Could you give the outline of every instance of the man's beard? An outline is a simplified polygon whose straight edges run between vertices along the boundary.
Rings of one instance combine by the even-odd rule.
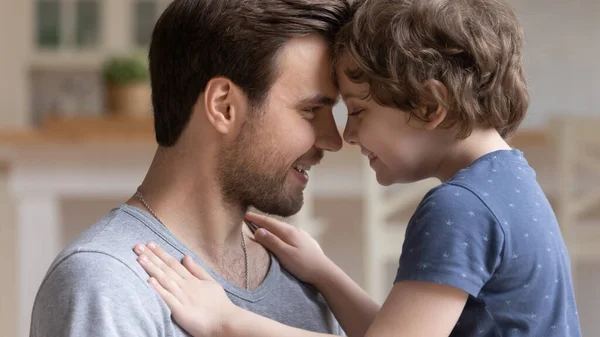
[[[218,159],[218,171],[219,181],[225,203],[241,207],[241,211],[246,211],[249,207],[253,207],[264,213],[285,217],[293,215],[300,211],[303,205],[303,193],[292,194],[286,187],[287,174],[291,167],[285,167],[286,161],[265,133],[261,136],[256,121],[249,121],[243,127],[237,140],[230,146],[222,151]]]

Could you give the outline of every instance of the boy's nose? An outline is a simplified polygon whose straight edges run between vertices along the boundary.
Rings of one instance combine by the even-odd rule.
[[[352,118],[349,118],[345,127],[343,135],[344,139],[348,144],[355,145],[358,143],[358,140],[356,128],[356,122],[353,121]]]

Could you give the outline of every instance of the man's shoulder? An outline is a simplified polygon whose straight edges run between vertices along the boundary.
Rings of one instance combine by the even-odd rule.
[[[44,283],[50,278],[54,280],[58,279],[62,282],[86,282],[93,285],[99,274],[109,278],[108,280],[130,278],[143,280],[146,274],[137,262],[137,256],[133,251],[133,246],[137,243],[145,243],[144,241],[154,239],[154,233],[150,230],[139,220],[119,208],[110,211],[105,217],[94,224],[66,246],[58,255],[49,268],[45,278]]]
[[[136,270],[135,265],[126,263],[118,258],[104,252],[94,251],[77,251],[65,257],[49,271],[37,294],[33,308],[31,326],[32,336],[58,335],[67,336],[82,336],[94,331],[94,335],[103,336],[130,335],[143,336],[179,336],[183,333],[175,334],[178,329],[172,324],[168,307],[150,287],[141,271]]]
[[[120,335],[128,331],[135,331],[134,335],[155,335],[153,331],[162,329],[169,316],[168,308],[164,305],[146,281],[148,277],[143,269],[137,262],[137,256],[132,250],[136,237],[126,228],[129,220],[117,211],[113,210],[105,217],[92,226],[73,241],[58,255],[48,270],[37,293],[32,313],[31,336],[54,335],[74,336],[87,334],[93,329],[100,335]]]
[[[160,241],[160,236],[133,212],[128,212],[121,207],[113,210],[70,243],[62,250],[51,265],[37,293],[32,314],[32,336],[60,335],[65,336],[83,336],[94,330],[94,335],[105,336],[125,335],[146,336],[181,336],[186,335],[171,322],[169,309],[147,282],[148,275],[137,261],[137,256],[133,251],[134,244],[151,240]]]

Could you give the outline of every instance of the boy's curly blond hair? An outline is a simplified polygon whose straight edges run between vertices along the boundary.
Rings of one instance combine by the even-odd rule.
[[[381,105],[392,106],[411,113],[415,118],[428,119],[418,112],[418,108],[439,104],[448,110],[449,127],[456,126],[458,138],[467,138],[476,126],[494,127],[503,137],[511,136],[525,117],[529,99],[522,63],[523,44],[524,38],[522,28],[514,11],[503,0],[355,0],[353,4],[354,17],[340,32],[336,47],[337,60],[343,55],[348,55],[357,68],[346,70],[346,74],[352,81],[370,84],[370,97]],[[433,79],[443,83],[449,92],[445,100],[436,90],[427,89],[423,83]]]

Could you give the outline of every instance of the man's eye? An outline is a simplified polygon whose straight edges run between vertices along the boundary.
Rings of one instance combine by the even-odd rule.
[[[307,119],[314,119],[315,116],[317,111],[320,107],[314,106],[312,107],[308,107],[304,109],[303,108],[304,117]]]

